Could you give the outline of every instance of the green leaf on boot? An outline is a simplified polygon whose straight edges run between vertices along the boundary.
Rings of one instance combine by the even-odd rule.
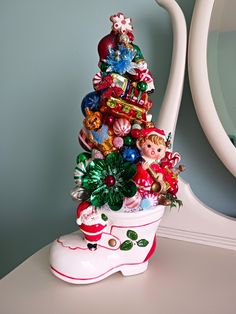
[[[150,243],[145,239],[139,239],[141,240],[137,241],[137,245],[140,247],[145,247]]]
[[[132,241],[128,240],[127,240],[123,242],[120,247],[121,250],[126,251],[130,250],[133,246],[133,245]]]
[[[107,221],[108,219],[108,218],[103,212],[101,215],[102,220]]]
[[[135,231],[131,230],[128,230],[127,233],[127,237],[134,241],[138,239],[138,235]]]

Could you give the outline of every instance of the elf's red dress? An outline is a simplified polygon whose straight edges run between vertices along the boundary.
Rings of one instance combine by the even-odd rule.
[[[148,170],[144,170],[141,162],[136,163],[137,171],[134,177],[133,176],[133,180],[136,184],[139,192],[142,197],[147,197],[150,193],[153,194],[152,190],[151,192],[151,186],[153,182],[154,184],[154,180],[150,174]],[[150,165],[151,169],[157,173],[163,173],[161,168],[158,163],[154,163]]]
[[[136,184],[138,188],[138,191],[142,197],[143,198],[147,197],[151,194],[152,196],[153,194],[157,195],[157,193],[152,192],[151,187],[154,182],[155,182],[153,178],[148,170],[144,170],[141,162],[136,163],[137,171],[134,177],[133,176],[133,180]],[[168,166],[165,162],[163,167],[161,163],[159,164],[154,162],[150,166],[150,167],[154,172],[159,173],[163,175],[163,179],[167,186],[168,187],[167,192],[172,194],[173,195],[177,194],[178,188],[178,182],[177,178],[173,172]]]

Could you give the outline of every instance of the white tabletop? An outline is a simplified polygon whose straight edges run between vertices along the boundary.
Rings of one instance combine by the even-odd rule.
[[[49,246],[40,250],[0,281],[0,314],[7,314],[76,314],[103,313],[116,314],[121,313],[170,314],[236,314],[236,252],[228,250],[179,241],[162,238],[158,238],[156,254],[150,260],[148,269],[145,273],[135,276],[123,277],[119,272],[98,283],[79,286],[66,283],[53,276],[49,271],[48,258]]]

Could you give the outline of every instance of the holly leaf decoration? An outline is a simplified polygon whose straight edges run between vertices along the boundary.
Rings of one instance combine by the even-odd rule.
[[[127,233],[127,237],[132,240],[134,241],[138,239],[138,234],[134,231],[132,230],[128,230]]]
[[[145,239],[139,239],[141,240],[137,241],[137,245],[140,247],[145,247],[150,243]]]
[[[107,221],[108,219],[108,218],[103,212],[101,215],[102,220]]]
[[[178,199],[169,193],[166,194],[166,199],[170,201],[170,206],[169,204],[170,208],[176,207],[174,208],[178,207],[179,210],[180,208],[183,204],[183,202],[179,199]]]
[[[120,250],[127,251],[131,249],[132,249],[133,245],[132,241],[128,240],[127,240],[123,242],[120,247]]]
[[[176,199],[171,203],[170,208],[174,207],[178,207],[179,210],[182,205],[183,207],[183,202],[181,200],[177,199]]]

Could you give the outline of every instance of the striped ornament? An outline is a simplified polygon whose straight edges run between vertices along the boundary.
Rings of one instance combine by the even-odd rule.
[[[86,173],[86,169],[87,165],[91,162],[92,159],[89,159],[82,161],[77,164],[74,171],[74,179],[75,183],[77,186],[81,186],[82,185],[82,181],[83,177]]]
[[[123,118],[120,118],[118,119],[114,122],[113,127],[114,132],[117,136],[121,136],[121,137],[125,136],[129,133],[131,129],[131,125],[129,121],[127,119]]]
[[[98,85],[99,85],[102,79],[102,77],[101,72],[97,72],[93,78],[93,81],[92,79],[94,89],[96,90]]]
[[[125,197],[123,205],[131,209],[135,209],[138,208],[141,202],[141,196],[139,192],[137,192],[134,196],[129,198]]]
[[[171,163],[173,168],[177,163],[179,163],[181,159],[181,158],[180,154],[178,152],[174,152],[173,154],[172,152],[170,158],[171,156],[170,161]]]

